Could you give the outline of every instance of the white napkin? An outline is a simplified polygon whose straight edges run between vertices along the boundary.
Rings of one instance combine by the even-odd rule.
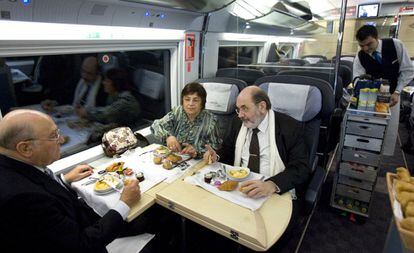
[[[146,233],[137,236],[125,237],[120,238],[116,239],[108,245],[106,247],[109,253],[137,253],[141,251],[150,240],[152,240],[155,235]]]
[[[83,183],[90,179],[86,178],[85,179],[72,183],[72,187],[85,201],[88,205],[92,208],[101,216],[105,215],[112,207],[112,206],[116,204],[120,197],[120,193],[115,191],[105,195],[98,195],[93,191],[94,184],[84,186]],[[135,163],[130,159],[126,159],[123,156],[122,160],[126,162],[124,166],[131,168],[136,172],[144,172],[145,181],[139,183],[140,187],[141,193],[142,194],[164,180],[167,176],[150,170],[152,169],[133,165],[137,163]],[[108,166],[114,162],[119,160],[115,160],[103,166],[99,166],[98,171]],[[96,170],[93,175],[93,177],[99,177]]]
[[[204,182],[204,174],[211,171],[216,171],[221,168],[221,163],[216,162],[216,163],[209,165],[205,166],[201,171],[192,176],[186,177],[184,181],[191,184],[199,186],[212,193],[231,202],[254,211],[260,208],[263,204],[269,197],[265,197],[254,199],[248,197],[237,189],[233,191],[221,191],[215,186],[208,184]],[[262,178],[262,175],[250,171],[250,174],[246,180],[258,180]],[[226,165],[227,168],[232,166]]]

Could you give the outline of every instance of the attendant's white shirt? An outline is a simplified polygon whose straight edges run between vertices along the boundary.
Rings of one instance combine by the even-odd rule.
[[[411,61],[407,51],[404,45],[401,41],[397,39],[393,39],[397,55],[398,61],[400,66],[399,68],[400,72],[396,89],[397,91],[401,92],[404,87],[414,78],[414,67]],[[353,78],[361,75],[366,74],[366,70],[362,65],[357,54],[354,60],[353,67]],[[378,40],[379,42],[376,50],[382,58],[382,40]]]
[[[269,113],[266,113],[265,117],[258,127],[259,131],[257,134],[259,143],[260,155],[260,174],[267,176],[274,176],[270,174],[270,153],[269,130]],[[253,131],[252,129],[248,129],[248,132],[245,141],[243,145],[241,159],[241,167],[248,167],[248,163],[250,155],[249,148]]]

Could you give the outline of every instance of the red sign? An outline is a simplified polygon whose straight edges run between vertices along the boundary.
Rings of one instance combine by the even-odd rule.
[[[185,61],[192,61],[194,60],[195,52],[195,34],[186,34],[185,37]]]

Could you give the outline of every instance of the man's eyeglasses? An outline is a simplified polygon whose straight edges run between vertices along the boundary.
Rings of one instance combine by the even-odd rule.
[[[25,140],[27,141],[58,141],[60,140],[62,135],[60,133],[60,129],[58,129],[48,138],[33,138]]]
[[[240,109],[238,108],[235,109],[235,111],[239,116],[240,114],[241,113],[247,113],[249,110],[249,108],[245,107],[241,107]]]

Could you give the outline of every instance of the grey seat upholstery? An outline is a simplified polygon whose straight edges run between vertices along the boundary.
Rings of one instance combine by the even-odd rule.
[[[237,97],[242,89],[247,86],[245,82],[240,80],[229,78],[217,77],[215,78],[210,78],[200,79],[196,81],[203,85],[207,93],[206,109],[211,111],[217,117],[219,126],[220,136],[223,140],[225,138],[225,134],[227,133],[230,126],[231,120],[235,115],[236,103]]]
[[[12,80],[10,68],[5,64],[1,62],[0,63],[0,106],[1,112],[3,115],[9,112],[11,107],[15,107],[17,106],[17,102],[14,87]]]
[[[328,82],[335,91],[335,104],[339,105],[338,104],[339,101],[342,97],[343,93],[343,89],[342,78],[338,77],[337,83],[336,87],[334,87],[335,77],[333,74],[316,70],[287,70],[285,71],[281,71],[277,74],[280,75],[290,75],[305,76],[322,79],[323,80]]]
[[[157,119],[163,117],[166,113],[168,109],[167,107],[167,103],[165,103],[166,94],[164,93],[169,92],[169,87],[167,87],[164,75],[144,69],[137,69],[133,74],[133,80],[134,86],[133,93],[137,98],[142,107],[143,112],[142,113],[144,118],[149,119]]]
[[[331,131],[335,132],[340,126],[340,122],[334,124],[332,123],[335,110],[335,103],[333,95],[333,90],[329,83],[323,80],[310,77],[301,76],[283,75],[277,75],[275,76],[268,76],[260,79],[256,81],[255,85],[261,85],[267,82],[275,82],[288,84],[309,85],[317,87],[321,91],[322,97],[322,107],[317,117],[318,117],[320,121],[318,124],[322,126],[318,137],[318,141],[319,145],[316,150],[322,155],[321,164],[323,164],[327,161],[328,155],[332,148],[332,146],[327,144],[336,142],[337,140],[331,137]],[[297,97],[296,95],[292,95],[291,98]]]
[[[317,166],[318,160],[316,153],[319,137],[321,119],[328,116],[333,109],[333,97],[328,95],[328,92],[332,92],[331,87],[325,81],[309,77],[297,76],[288,76],[279,75],[261,78],[255,83],[269,94],[272,104],[272,109],[289,115],[304,124],[304,139],[309,151],[309,163],[311,166],[311,179],[307,186],[305,198],[306,206],[305,211],[309,212],[316,203],[320,194],[321,188],[325,178],[325,171],[322,167]],[[295,96],[298,99],[294,101]]]
[[[245,81],[248,85],[252,85],[257,79],[262,77],[266,75],[265,74],[264,72],[260,70],[243,68],[221,68],[223,69],[218,69],[216,73],[216,77],[223,77],[234,78],[239,79]]]

